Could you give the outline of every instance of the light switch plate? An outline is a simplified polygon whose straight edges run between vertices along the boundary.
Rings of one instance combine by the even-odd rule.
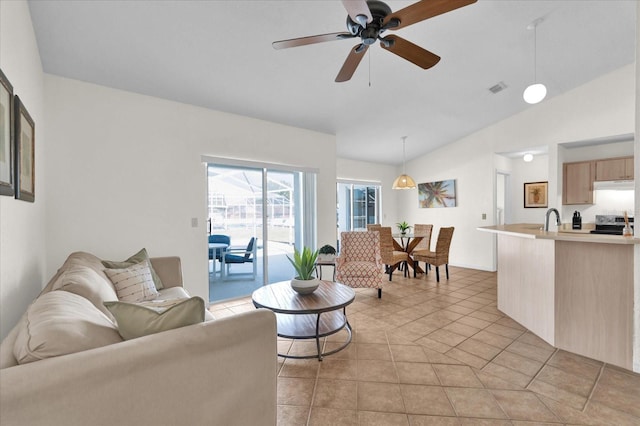
[[[198,226],[198,218],[196,217],[192,218],[191,219],[191,225],[193,228],[197,228]]]

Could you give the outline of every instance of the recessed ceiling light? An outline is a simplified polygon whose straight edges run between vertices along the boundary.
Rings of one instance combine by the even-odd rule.
[[[526,153],[525,155],[524,153],[523,160],[526,162],[531,162],[533,159],[533,155],[530,153]]]

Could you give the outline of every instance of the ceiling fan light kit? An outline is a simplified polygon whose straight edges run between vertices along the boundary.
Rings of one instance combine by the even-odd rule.
[[[528,86],[523,93],[523,99],[530,104],[536,104],[542,101],[546,97],[547,89],[545,85],[537,82],[537,26],[544,21],[544,18],[538,18],[528,25],[526,29],[534,29],[534,83]]]
[[[364,55],[369,47],[379,40],[381,47],[424,69],[431,68],[439,62],[439,56],[408,41],[395,35],[382,37],[382,33],[388,30],[396,30],[444,13],[475,3],[478,0],[422,0],[395,12],[384,2],[377,0],[343,0],[342,3],[348,13],[346,24],[348,32],[332,33],[272,42],[274,49],[281,49],[319,43],[328,41],[348,39],[359,37],[362,41],[356,47],[352,48],[336,78],[335,82],[342,82],[350,80]]]
[[[407,135],[402,137],[403,143],[403,173],[394,180],[392,187],[392,189],[412,189],[416,188],[416,184],[414,180],[410,176],[406,174],[405,167],[406,167],[405,154],[405,147]]]

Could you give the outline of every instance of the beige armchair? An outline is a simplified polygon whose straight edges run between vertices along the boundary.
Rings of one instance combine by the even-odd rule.
[[[416,266],[419,261],[423,261],[436,267],[436,274],[437,282],[439,282],[439,266],[445,265],[446,271],[446,278],[449,279],[448,263],[449,261],[449,250],[454,230],[454,227],[444,227],[440,229],[435,251],[427,251],[423,253],[417,253],[414,251],[413,259]],[[427,272],[426,267],[424,272]]]
[[[365,232],[342,232],[341,235],[340,255],[336,258],[336,280],[339,282],[349,286],[358,288],[363,287],[378,289],[378,298],[381,298],[382,290],[383,266],[380,255],[380,245],[379,232],[373,231]]]

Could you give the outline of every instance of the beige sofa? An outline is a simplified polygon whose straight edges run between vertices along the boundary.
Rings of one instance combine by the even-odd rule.
[[[104,273],[100,259],[88,253],[79,252],[71,255],[36,300],[45,297],[56,302],[59,298],[66,304],[61,307],[63,320],[83,321],[82,309],[89,310],[100,323],[100,329],[77,339],[79,345],[104,337],[113,343],[85,350],[73,351],[74,344],[60,344],[61,340],[54,338],[42,346],[36,343],[36,337],[24,339],[25,326],[34,326],[29,320],[30,308],[0,346],[0,425],[60,425],[276,425],[276,374],[277,360],[275,315],[270,311],[257,310],[214,321],[208,311],[205,322],[124,341],[110,329],[112,318],[101,302],[114,299],[113,287]],[[152,265],[164,286],[158,297],[189,297],[183,287],[179,257],[150,258]],[[37,346],[29,349],[32,359],[19,364],[15,353],[22,357],[21,347],[29,344]],[[73,352],[50,357],[50,352],[69,350]],[[105,315],[91,311],[94,307]]]

